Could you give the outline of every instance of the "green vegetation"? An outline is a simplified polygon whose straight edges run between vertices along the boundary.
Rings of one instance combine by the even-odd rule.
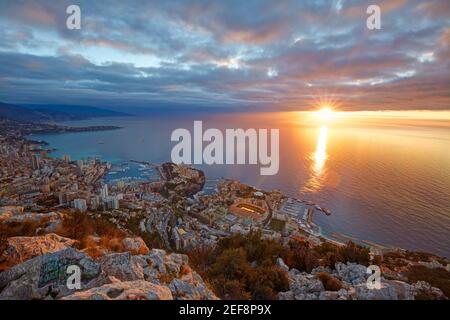
[[[282,246],[274,241],[261,239],[261,235],[258,231],[245,236],[238,234],[220,240],[215,248],[205,247],[195,249],[189,252],[190,260],[200,274],[211,284],[217,295],[223,299],[276,299],[277,292],[287,291],[289,287],[286,273],[275,264],[278,253],[284,249]]]
[[[416,265],[418,266],[413,266],[409,268],[405,275],[406,275],[410,283],[414,283],[418,281],[424,281],[428,282],[431,286],[436,287],[442,290],[444,294],[448,297],[450,297],[450,272],[442,268],[436,268],[432,269],[424,266]]]
[[[356,244],[350,241],[344,246],[338,246],[328,242],[325,242],[318,246],[314,247],[314,251],[318,253],[320,257],[321,265],[330,267],[334,268],[335,263],[340,262],[344,263],[348,262],[352,262],[367,266],[370,264],[370,250],[367,248]]]
[[[341,247],[328,243],[315,247],[305,241],[292,239],[286,247],[276,241],[261,239],[261,232],[253,232],[247,235],[238,234],[219,240],[216,247],[199,247],[188,252],[192,264],[204,279],[208,281],[218,296],[223,299],[275,299],[278,292],[288,291],[287,273],[276,265],[276,258],[281,257],[289,267],[308,272],[320,265],[334,267],[334,263],[350,261],[367,265],[370,261],[368,249],[357,245],[351,242]],[[337,291],[341,288],[341,281],[326,273],[319,273],[317,276],[328,290]]]
[[[355,244],[350,241],[344,246],[339,246],[326,242],[325,242],[318,246],[312,246],[309,242],[300,240],[291,240],[288,245],[287,249],[283,250],[281,256],[285,262],[290,268],[293,268],[310,273],[315,268],[319,266],[326,266],[334,269],[336,263],[340,262],[344,263],[349,262],[353,262],[368,266],[370,261],[369,249]]]

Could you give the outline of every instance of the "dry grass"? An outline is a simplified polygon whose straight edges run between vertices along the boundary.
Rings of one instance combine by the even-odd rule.
[[[76,247],[81,250],[85,250],[85,252],[93,258],[97,258],[103,255],[103,253],[108,251],[117,252],[121,252],[125,251],[122,241],[128,235],[123,231],[118,229],[110,222],[100,219],[95,220],[83,213],[75,212],[66,217],[57,232],[59,235],[73,239],[77,241]],[[92,235],[98,235],[99,240],[95,239]]]
[[[450,273],[444,269],[440,268],[431,269],[424,266],[413,266],[405,274],[410,282],[413,283],[419,281],[425,281],[434,287],[441,289],[448,299],[450,296]]]
[[[316,274],[316,277],[321,281],[324,286],[325,290],[330,291],[338,291],[342,288],[342,284],[341,281],[326,272],[321,272]]]

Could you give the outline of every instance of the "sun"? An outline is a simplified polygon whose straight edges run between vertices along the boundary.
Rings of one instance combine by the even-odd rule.
[[[324,121],[333,119],[336,115],[332,108],[328,106],[323,106],[322,108],[315,112],[315,114],[320,120],[324,120]]]

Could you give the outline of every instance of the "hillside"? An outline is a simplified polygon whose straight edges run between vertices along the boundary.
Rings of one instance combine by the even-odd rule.
[[[0,102],[0,118],[6,118],[19,121],[54,121],[77,120],[82,120],[91,118],[102,117],[129,116],[129,114],[94,107],[80,106],[56,105],[15,105]]]

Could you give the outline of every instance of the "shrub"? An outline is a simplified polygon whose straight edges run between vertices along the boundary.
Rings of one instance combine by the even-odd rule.
[[[297,269],[301,271],[311,272],[315,267],[319,266],[319,256],[315,250],[311,248],[308,242],[304,241],[294,240],[289,241],[289,249],[282,252],[281,255],[286,264],[291,268]]]
[[[189,260],[191,265],[195,267],[196,271],[200,273],[200,275],[204,276],[208,269],[214,262],[216,258],[215,251],[214,247],[205,245],[203,246],[199,246],[195,248],[188,252]]]
[[[102,255],[105,250],[116,252],[121,252],[125,251],[122,241],[127,235],[124,231],[117,229],[111,222],[100,219],[95,220],[83,213],[77,211],[69,214],[66,216],[57,232],[59,235],[77,240],[76,248],[86,251],[91,257],[96,258]],[[101,238],[97,241],[91,236],[95,234]]]
[[[340,280],[339,280],[333,276],[326,272],[321,272],[316,274],[316,277],[321,281],[324,286],[325,290],[330,291],[338,291],[342,288],[342,284]]]
[[[442,290],[444,294],[448,297],[450,297],[450,272],[442,268],[437,268],[431,269],[424,266],[412,266],[405,274],[408,279],[412,284],[418,281],[424,281],[428,282],[431,286],[436,287]]]
[[[97,246],[93,246],[91,247],[86,247],[84,252],[88,255],[93,259],[96,260],[104,255],[104,250]]]
[[[225,275],[220,275],[212,281],[213,288],[216,294],[223,299],[228,300],[251,300],[251,292],[246,291],[245,287],[243,283],[237,280],[232,280],[226,279]]]
[[[350,241],[344,246],[339,248],[339,252],[343,259],[343,262],[353,262],[367,266],[369,265],[370,261],[370,254],[369,256],[370,250],[367,248],[363,247],[356,244],[351,241]]]
[[[5,251],[8,246],[7,237],[3,234],[1,234],[0,237],[0,257],[1,255],[4,251]]]
[[[278,292],[283,292],[289,290],[289,282],[286,273],[277,267],[272,265],[265,265],[252,270],[248,278],[248,286],[252,295],[252,299],[257,300],[276,300]]]
[[[88,236],[93,234],[95,230],[94,224],[91,218],[89,218],[85,213],[77,212],[72,213],[67,215],[63,220],[61,225],[57,231],[59,235],[70,238],[75,240],[82,241]]]
[[[284,249],[282,245],[272,240],[266,240],[261,238],[261,232],[250,232],[248,235],[236,234],[226,238],[222,238],[217,245],[217,249],[219,253],[231,248],[243,248],[246,254],[249,261],[254,261],[260,264],[264,263],[266,261],[275,262],[277,257]]]
[[[36,236],[38,229],[42,227],[49,222],[46,220],[38,221],[30,219],[25,219],[22,221],[18,222],[11,222],[3,224],[0,224],[0,234],[6,238],[20,236]]]
[[[237,234],[220,240],[215,248],[209,247],[199,247],[190,251],[188,254],[192,264],[201,275],[211,284],[213,289],[218,296],[223,299],[237,299],[241,300],[254,299],[276,299],[278,292],[288,290],[289,286],[286,273],[275,265],[276,258],[284,249],[282,245],[274,241],[262,239],[260,232],[257,232],[246,235]]]

